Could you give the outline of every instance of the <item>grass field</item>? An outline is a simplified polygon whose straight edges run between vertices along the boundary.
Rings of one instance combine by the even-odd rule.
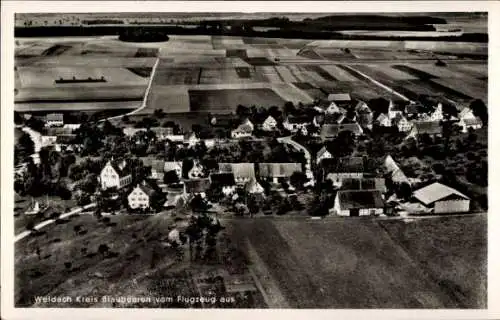
[[[271,107],[272,106],[281,106],[285,101],[271,89],[264,88],[262,89],[239,89],[233,90],[229,89],[213,90],[189,90],[190,103],[191,111],[198,112],[214,112],[229,113],[235,111],[237,105],[240,104],[251,106],[251,105]]]
[[[270,273],[270,279],[275,282],[291,307],[306,308],[457,308],[483,308],[485,301],[486,266],[485,219],[468,218],[458,219],[451,218],[443,223],[430,220],[407,225],[401,222],[382,223],[384,229],[376,221],[354,219],[339,219],[314,222],[283,220],[245,220],[231,222],[232,236],[242,243],[248,238],[252,250],[256,251]],[[456,297],[457,290],[462,290],[465,298]],[[404,239],[404,245],[394,241],[393,237]],[[465,238],[457,233],[464,231],[468,233]]]

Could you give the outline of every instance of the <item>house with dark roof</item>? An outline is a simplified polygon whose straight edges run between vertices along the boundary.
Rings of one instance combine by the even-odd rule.
[[[48,127],[62,126],[64,125],[64,121],[63,114],[61,113],[49,113],[51,114],[47,114],[45,118],[45,126]]]
[[[126,161],[122,159],[122,160],[113,159],[108,161],[101,171],[100,176],[101,189],[115,188],[120,189],[128,185],[132,182],[132,178],[131,174],[128,169]]]
[[[457,190],[437,182],[417,190],[413,194],[414,198],[428,208],[432,209],[432,212],[436,214],[447,213],[468,212],[470,209],[470,198]]]
[[[150,167],[151,168],[151,172],[150,177],[157,180],[162,180],[164,176],[165,171],[164,169],[165,165],[165,161],[163,160],[155,159],[151,157],[142,157],[141,160],[142,161],[144,166],[146,167]]]
[[[348,123],[346,124],[324,124],[321,129],[320,135],[323,140],[333,139],[333,138],[337,137],[340,132],[343,131],[349,131],[353,133],[354,135],[358,136],[362,134],[363,134],[363,130],[359,124],[357,123]]]
[[[210,179],[208,178],[203,178],[199,179],[194,179],[184,180],[184,195],[186,196],[199,194],[203,196],[205,196],[206,192],[210,189]]]
[[[427,134],[432,137],[435,136],[442,136],[442,127],[440,123],[439,122],[431,121],[414,121],[413,126],[408,135],[407,138],[414,137],[412,138],[418,139],[418,136],[425,134]]]
[[[272,179],[273,183],[279,183],[279,179],[289,179],[292,174],[297,171],[302,172],[302,163],[259,163],[259,177],[263,179]]]
[[[237,184],[243,184],[255,177],[255,168],[254,163],[219,163],[219,172],[233,173]]]
[[[155,189],[148,184],[144,181],[143,183],[137,185],[130,193],[127,198],[129,207],[134,209],[143,208],[141,209],[149,208],[151,199],[155,192]]]
[[[316,163],[318,164],[324,159],[329,159],[333,157],[331,153],[327,150],[326,146],[324,146],[317,152],[316,157]]]
[[[336,195],[333,208],[329,211],[340,216],[370,216],[383,214],[385,206],[381,191],[376,190],[339,190]]]
[[[334,186],[340,187],[343,179],[348,178],[362,178],[365,172],[365,161],[363,157],[345,157],[341,158],[323,159],[320,164],[325,180],[331,180]]]
[[[342,178],[341,183],[340,190],[378,190],[383,194],[387,192],[386,182],[384,178],[365,178],[367,177],[359,178],[347,178]]]
[[[225,196],[228,196],[234,194],[236,190],[236,183],[235,178],[233,173],[212,173],[209,177],[212,189],[220,189]]]

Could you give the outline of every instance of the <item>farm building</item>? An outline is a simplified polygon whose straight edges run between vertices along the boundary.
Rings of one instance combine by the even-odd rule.
[[[220,189],[225,196],[228,196],[234,194],[236,190],[236,183],[235,178],[233,173],[212,173],[209,178],[210,180],[212,190],[213,189]]]
[[[127,198],[129,207],[133,209],[142,208],[150,208],[150,201],[155,191],[155,190],[144,181],[143,183],[137,185],[131,192]]]
[[[278,183],[280,179],[289,179],[292,174],[297,171],[302,173],[302,164],[298,163],[259,163],[259,174],[260,178],[264,178],[272,179],[273,183]]]
[[[380,215],[384,213],[384,203],[381,192],[377,190],[339,190],[337,193],[334,203],[334,207],[329,211],[341,216],[361,216]]]
[[[53,135],[44,135],[40,136],[40,143],[41,147],[45,147],[54,145],[55,144],[57,140],[57,136]]]
[[[255,172],[254,163],[219,163],[219,172],[226,172],[233,173],[237,184],[243,184],[255,177]]]
[[[383,194],[387,192],[386,183],[384,178],[342,178],[341,183],[340,190],[378,190]]]
[[[387,114],[390,120],[396,119],[395,118],[399,115],[403,115],[405,110],[405,103],[403,102],[395,102],[392,100],[390,100],[389,103],[388,110]]]
[[[262,130],[265,131],[273,131],[277,128],[277,124],[278,124],[275,118],[270,115],[265,119],[265,120],[262,125]]]
[[[324,159],[329,159],[333,157],[331,153],[327,150],[326,146],[323,146],[318,152],[316,155],[316,163],[318,164]]]
[[[51,114],[47,114],[45,118],[45,126],[48,127],[62,126],[64,125],[64,121],[63,114],[59,113],[49,113]]]
[[[132,178],[131,174],[127,171],[127,165],[125,160],[116,160],[112,159],[106,163],[100,174],[101,189],[106,189],[115,187],[118,189],[122,188],[128,185],[132,182]]]
[[[470,208],[470,198],[456,190],[452,188],[437,182],[415,191],[413,194],[414,198],[428,208],[432,208],[434,213],[445,213],[468,212]]]
[[[346,113],[346,109],[339,107],[333,100],[327,108],[326,107],[325,113],[327,114],[342,113]]]
[[[204,197],[206,193],[207,190],[210,189],[210,179],[208,178],[203,178],[199,179],[194,179],[184,180],[184,196],[194,195],[198,194]]]
[[[336,137],[342,131],[350,131],[356,136],[363,134],[363,130],[359,124],[357,123],[348,123],[346,124],[326,124],[322,126],[320,134],[321,138],[324,140],[332,139]]]
[[[312,120],[307,116],[288,116],[283,123],[283,127],[288,130],[292,132],[296,132],[309,124]]]
[[[418,136],[423,134],[427,134],[430,136],[441,136],[442,134],[442,127],[440,123],[439,122],[429,121],[415,121],[414,123],[413,121],[413,126],[407,137],[408,138],[412,137],[413,138],[418,138]]]
[[[331,180],[335,186],[340,186],[343,179],[348,178],[362,178],[365,172],[365,163],[364,158],[360,157],[345,157],[341,158],[323,159],[320,164],[323,171],[323,175],[325,178],[325,180]]]
[[[236,139],[238,138],[249,137],[251,136],[254,129],[254,126],[252,122],[248,119],[245,120],[245,121],[240,124],[237,128],[231,131],[231,137]]]
[[[64,124],[63,127],[65,129],[69,129],[73,131],[79,129],[81,125],[82,124],[76,124],[73,123],[69,124]]]

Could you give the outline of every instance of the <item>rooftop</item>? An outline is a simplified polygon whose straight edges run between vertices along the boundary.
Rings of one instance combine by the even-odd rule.
[[[384,203],[381,192],[377,190],[341,190],[337,192],[337,196],[339,199],[340,208],[343,210],[350,209],[377,208],[384,208]]]
[[[293,173],[297,171],[302,172],[302,165],[299,163],[259,163],[259,175],[262,177],[269,177],[273,178],[282,177],[290,177]]]
[[[437,201],[446,199],[452,196],[464,199],[468,199],[470,198],[455,189],[452,188],[437,182],[432,184],[415,191],[414,193],[414,197],[425,205],[429,205]]]

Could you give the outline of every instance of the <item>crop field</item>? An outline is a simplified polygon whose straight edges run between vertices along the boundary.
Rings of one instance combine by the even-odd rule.
[[[272,90],[267,88],[263,88],[261,89],[231,89],[209,90],[190,90],[189,93],[191,110],[197,112],[210,112],[227,113],[234,112],[238,104],[249,105],[247,106],[258,105],[282,106],[285,101]]]
[[[308,222],[288,220],[243,220],[231,222],[232,236],[241,242],[248,241],[251,249],[256,251],[260,259],[250,263],[264,263],[269,271],[269,278],[278,285],[280,291],[292,308],[435,308],[484,307],[485,301],[480,298],[484,294],[486,279],[486,258],[484,250],[475,248],[485,248],[485,223],[471,218],[457,219],[451,218],[442,224],[424,221],[407,225],[402,222],[380,222],[384,228],[374,221],[340,219]],[[462,299],[449,291],[457,288],[473,299],[471,304],[465,305]],[[402,234],[403,244],[392,239],[397,233]],[[459,234],[463,227],[467,232],[466,238]],[[455,262],[461,271],[455,273]]]

